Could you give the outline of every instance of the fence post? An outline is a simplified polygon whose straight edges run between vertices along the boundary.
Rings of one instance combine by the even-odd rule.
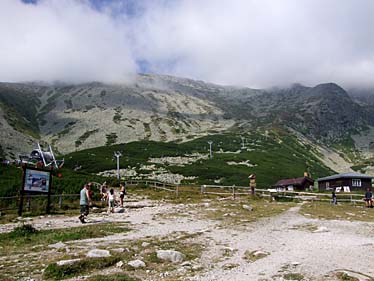
[[[201,185],[201,194],[205,193],[204,192],[204,185]]]
[[[59,202],[58,202],[60,210],[62,207],[62,197],[60,194],[59,198]]]
[[[31,199],[28,195],[27,202],[26,206],[28,212],[29,210],[30,212],[31,206]]]
[[[235,186],[235,185],[232,186],[233,192],[233,199],[235,200],[236,199]]]
[[[179,193],[179,186],[177,183],[176,188],[176,196],[178,199]]]

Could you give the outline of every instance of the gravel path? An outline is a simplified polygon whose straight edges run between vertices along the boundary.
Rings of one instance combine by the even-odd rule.
[[[300,205],[276,217],[262,220],[250,226],[245,231],[235,231],[226,229],[220,231],[216,230],[209,234],[218,244],[224,244],[233,249],[234,253],[232,257],[220,263],[207,273],[201,276],[197,276],[194,280],[269,280],[283,280],[281,276],[285,273],[300,273],[307,280],[335,280],[328,277],[330,273],[339,269],[345,269],[362,273],[374,277],[373,259],[374,255],[374,223],[339,221],[326,221],[306,218],[298,213]],[[246,250],[252,251],[259,250],[270,254],[269,255],[252,263],[245,261],[243,257]],[[221,268],[226,264],[237,264],[235,268],[228,270]],[[361,275],[362,280],[366,279]]]
[[[152,236],[166,236],[174,232],[201,233],[199,240],[207,247],[199,262],[204,269],[192,278],[186,275],[185,280],[239,280],[285,280],[285,274],[298,274],[305,280],[337,280],[333,273],[338,270],[347,270],[361,280],[370,280],[367,276],[374,276],[373,260],[374,256],[374,223],[311,219],[299,214],[300,204],[277,216],[264,219],[238,227],[222,228],[217,221],[204,220],[194,214],[194,206],[190,205],[151,204],[142,202],[143,205],[148,207],[131,209],[121,214],[90,214],[91,223],[118,222],[128,222],[133,231],[123,234],[118,234],[103,238],[88,239],[81,242],[92,246],[120,239],[139,239]],[[50,217],[34,218],[32,222],[34,226],[40,229],[82,226],[76,217],[62,217]],[[260,251],[268,255],[253,262],[249,262],[243,258],[246,252]],[[0,232],[9,231],[17,224],[0,225]]]

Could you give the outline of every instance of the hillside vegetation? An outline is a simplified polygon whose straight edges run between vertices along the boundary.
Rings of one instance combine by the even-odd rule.
[[[120,168],[131,168],[142,174],[142,166],[152,164],[166,172],[182,175],[186,177],[197,177],[193,180],[183,181],[187,184],[213,184],[217,183],[225,185],[248,185],[248,175],[253,173],[257,175],[258,187],[269,187],[282,178],[301,177],[306,170],[314,177],[329,175],[332,171],[321,163],[313,153],[312,147],[301,143],[290,134],[280,130],[274,130],[268,133],[259,131],[242,135],[231,133],[217,134],[204,137],[183,143],[144,141],[95,148],[72,153],[66,156],[66,166],[72,169],[78,167],[83,171],[96,173],[116,168],[116,161],[113,156],[114,151],[119,151],[123,154],[120,160]],[[201,154],[207,156],[196,161],[197,162],[181,165],[159,161],[155,163],[149,159],[153,158],[182,157],[194,154]],[[214,157],[208,158],[209,150],[208,141],[213,141],[212,149]],[[242,136],[246,140],[242,148]]]

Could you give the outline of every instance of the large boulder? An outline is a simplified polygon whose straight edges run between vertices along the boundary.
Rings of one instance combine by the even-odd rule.
[[[129,261],[128,264],[130,266],[134,268],[145,267],[146,265],[143,261],[139,260],[131,260],[133,261]]]
[[[111,256],[110,252],[108,250],[94,249],[92,250],[91,250],[85,255],[88,257],[107,257]]]
[[[169,261],[175,263],[179,263],[183,261],[185,257],[185,255],[178,251],[172,250],[158,250],[157,253],[157,258],[161,259],[162,260]]]
[[[56,264],[59,266],[68,265],[75,264],[73,263],[77,262],[81,260],[79,257],[78,259],[74,259],[66,260],[57,261]]]

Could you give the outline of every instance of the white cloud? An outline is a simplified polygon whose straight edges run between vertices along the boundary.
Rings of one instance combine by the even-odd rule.
[[[64,81],[79,82],[96,80],[103,81],[122,81],[128,78],[130,74],[136,72],[136,66],[130,50],[126,25],[117,23],[108,13],[95,11],[87,2],[70,0],[62,1],[56,0],[46,1],[39,1],[37,5],[25,4],[19,1],[11,0],[1,0],[0,5],[0,32],[1,36],[0,53],[0,81],[60,80]]]
[[[366,0],[218,0],[132,1],[138,14],[120,15],[114,9],[123,9],[129,1],[114,0],[99,10],[93,9],[87,0],[49,0],[39,1],[37,5],[28,5],[12,0],[0,0],[0,32],[2,39],[0,46],[0,81],[34,80],[105,81],[119,81],[137,71],[136,60],[146,60],[152,72],[189,77],[224,84],[233,84],[254,87],[265,87],[297,82],[309,85],[331,81],[347,86],[355,85],[374,86],[374,1]]]
[[[246,85],[254,87],[261,87],[298,82],[310,84],[332,81],[344,84],[374,83],[373,79],[374,75],[374,1],[366,0],[357,1],[353,0],[259,0],[255,1],[241,0],[226,1],[222,0],[184,0],[168,5],[150,7],[144,15],[136,24],[142,31],[142,37],[137,38],[139,41],[138,56],[143,57],[152,62],[156,73],[160,69],[172,74],[191,77],[221,83]]]

